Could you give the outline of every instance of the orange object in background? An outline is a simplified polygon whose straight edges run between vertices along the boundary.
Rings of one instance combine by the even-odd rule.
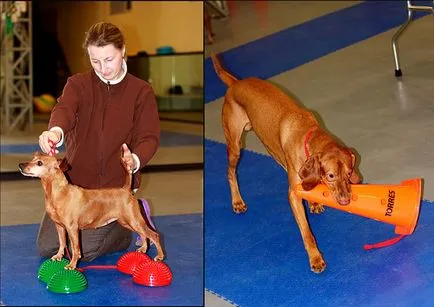
[[[408,235],[412,234],[416,226],[419,215],[421,199],[421,178],[402,181],[400,185],[351,184],[352,194],[352,198],[350,203],[345,206],[338,204],[334,199],[328,187],[324,184],[320,184],[310,191],[305,191],[300,184],[296,187],[295,195],[306,200],[315,202],[340,210],[390,224],[396,225],[395,230],[395,234]]]

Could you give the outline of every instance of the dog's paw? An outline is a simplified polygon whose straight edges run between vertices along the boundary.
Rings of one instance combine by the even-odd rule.
[[[57,261],[61,261],[63,257],[63,254],[59,254],[59,253],[51,257],[51,260]]]
[[[145,253],[147,252],[148,246],[146,245],[142,245],[141,247],[137,249],[138,252]]]
[[[239,202],[234,202],[232,205],[233,211],[238,214],[243,213],[245,213],[247,211],[247,207],[245,203],[242,201],[237,201]]]
[[[322,204],[316,203],[310,203],[309,201],[309,205],[310,213],[315,214],[320,214],[324,212],[325,210],[324,206]]]
[[[64,267],[64,268],[68,270],[75,270],[76,269],[76,265],[75,264],[71,264],[71,263],[67,265]]]
[[[158,256],[158,255],[154,257],[154,261],[162,261],[164,258],[164,256]]]
[[[310,259],[310,263],[311,269],[314,273],[321,273],[325,270],[326,266],[326,264],[322,257],[321,256],[317,256]]]

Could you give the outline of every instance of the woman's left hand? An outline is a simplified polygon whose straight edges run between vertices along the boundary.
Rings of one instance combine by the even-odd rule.
[[[122,158],[125,163],[129,169],[130,173],[134,168],[135,170],[135,162],[132,154],[130,150],[126,144],[125,143],[122,145],[123,151],[123,156]]]

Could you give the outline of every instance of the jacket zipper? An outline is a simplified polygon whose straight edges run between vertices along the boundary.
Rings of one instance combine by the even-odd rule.
[[[104,141],[104,137],[103,139],[104,133],[103,134],[104,130],[105,115],[106,111],[110,98],[110,83],[108,80],[107,84],[107,88],[108,98],[106,102],[104,102],[104,106],[102,119],[101,128],[101,142],[103,145]],[[101,161],[100,162],[100,170],[101,178],[104,174],[104,152],[103,147],[102,145],[100,156]]]

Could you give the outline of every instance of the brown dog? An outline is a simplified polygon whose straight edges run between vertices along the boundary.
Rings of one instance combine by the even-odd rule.
[[[270,83],[256,78],[250,78],[239,80],[223,69],[216,56],[211,54],[214,67],[217,74],[228,87],[225,97],[222,112],[222,123],[227,144],[228,160],[228,178],[232,199],[233,210],[237,213],[242,213],[246,211],[247,207],[240,194],[236,174],[236,169],[240,155],[241,146],[240,142],[243,132],[253,129],[271,155],[287,172],[290,185],[288,193],[289,201],[301,234],[309,259],[312,271],[319,273],[325,269],[326,265],[318,248],[307,221],[301,198],[296,196],[294,190],[297,184],[301,183],[305,190],[313,189],[318,183],[324,183],[329,187],[336,201],[342,205],[349,204],[351,197],[351,183],[359,183],[360,179],[355,169],[355,156],[350,149],[337,143],[332,136],[322,129],[311,112],[297,105],[294,100]],[[312,213],[319,213],[324,210],[321,204],[312,203],[308,205]]]
[[[96,228],[106,225],[116,220],[124,227],[138,233],[141,238],[142,245],[137,251],[147,253],[147,237],[153,242],[157,249],[157,255],[154,260],[164,260],[164,254],[160,244],[159,234],[148,227],[141,213],[138,201],[133,196],[130,189],[132,177],[125,164],[121,158],[126,174],[126,182],[122,188],[91,189],[85,189],[75,185],[69,184],[63,172],[65,164],[54,157],[39,153],[35,153],[33,160],[29,162],[19,164],[19,169],[23,175],[33,177],[40,177],[44,191],[46,212],[55,223],[58,233],[60,246],[58,252],[50,259],[59,260],[63,257],[66,246],[66,231],[70,239],[72,248],[72,258],[70,262],[65,268],[70,269],[75,269],[78,261],[81,257],[79,242],[79,230],[83,229]]]

